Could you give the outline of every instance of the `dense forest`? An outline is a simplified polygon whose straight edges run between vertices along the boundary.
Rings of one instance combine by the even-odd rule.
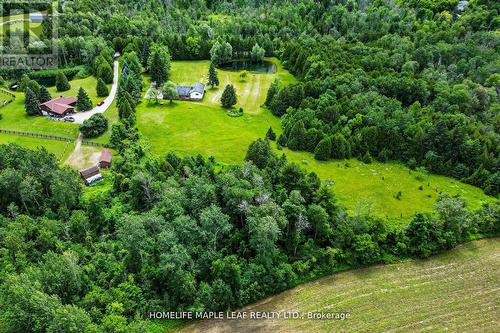
[[[216,160],[200,156],[152,155],[142,143],[134,112],[144,89],[141,75],[145,69],[160,82],[168,79],[170,59],[209,59],[224,54],[226,59],[250,57],[253,49],[281,59],[299,82],[285,87],[276,81],[269,90],[266,107],[282,119],[283,133],[278,139],[280,147],[313,152],[318,160],[356,156],[366,162],[396,160],[437,173],[446,174],[478,186],[490,195],[499,195],[500,117],[498,99],[500,88],[498,36],[500,5],[495,1],[477,0],[457,8],[458,1],[353,1],[245,1],[67,0],[60,6],[59,38],[55,41],[64,71],[88,71],[106,82],[116,50],[122,54],[117,104],[120,121],[112,125],[110,143],[120,154],[113,160],[109,190],[84,193],[77,172],[59,167],[55,157],[43,150],[31,151],[15,145],[0,145],[0,332],[147,332],[147,314],[151,311],[201,311],[233,309],[326,274],[377,263],[388,263],[407,258],[424,258],[468,240],[500,234],[500,204],[491,203],[472,213],[460,198],[440,194],[433,214],[417,214],[403,227],[396,227],[382,218],[348,213],[336,200],[331,188],[312,172],[308,172],[273,151],[267,138],[252,142],[242,165],[221,166]],[[0,69],[5,80],[21,80],[30,87],[37,72]]]
[[[500,231],[500,208],[498,204],[487,205],[475,213],[469,213],[460,199],[442,195],[436,203],[436,216],[417,214],[404,229],[388,227],[384,220],[366,216],[350,216],[337,204],[330,188],[322,186],[317,176],[273,154],[267,140],[260,139],[249,147],[245,164],[215,172],[215,162],[201,157],[178,157],[172,153],[160,159],[150,155],[134,142],[125,147],[114,165],[114,182],[111,191],[83,199],[77,172],[59,168],[54,157],[41,150],[35,152],[13,145],[0,146],[0,303],[0,327],[4,332],[143,332],[148,311],[199,311],[232,309],[323,275],[352,267],[396,260],[407,257],[425,257],[469,239],[482,236],[497,235]]]

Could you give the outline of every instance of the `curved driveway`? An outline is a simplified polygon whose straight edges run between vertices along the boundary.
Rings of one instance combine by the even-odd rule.
[[[100,106],[96,106],[96,107],[89,111],[83,112],[78,112],[71,115],[75,120],[75,124],[82,124],[85,120],[89,119],[93,115],[99,113],[104,113],[112,104],[117,92],[118,85],[119,65],[118,58],[114,60],[113,71],[113,82],[111,90],[109,96],[104,100],[104,104]]]

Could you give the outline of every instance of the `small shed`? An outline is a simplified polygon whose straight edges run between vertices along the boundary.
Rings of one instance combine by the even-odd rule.
[[[101,153],[99,163],[99,167],[105,169],[110,167],[112,162],[112,154],[110,150],[106,148]]]
[[[80,175],[85,182],[85,184],[89,186],[90,185],[96,181],[102,179],[102,175],[100,174],[100,170],[98,166],[93,166],[91,167],[80,171]]]

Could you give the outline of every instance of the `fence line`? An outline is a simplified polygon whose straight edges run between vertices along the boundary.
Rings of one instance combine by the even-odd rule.
[[[50,135],[40,134],[36,133],[26,132],[17,131],[0,129],[0,133],[11,134],[23,136],[35,137],[40,138],[55,140],[69,142],[73,142],[76,140],[74,139]]]
[[[100,143],[96,142],[83,140],[82,143],[83,145],[87,145],[101,147],[109,147],[109,145],[107,144]]]
[[[0,87],[0,92],[8,95],[14,98],[15,98],[15,95],[9,91],[5,89],[1,88]]]

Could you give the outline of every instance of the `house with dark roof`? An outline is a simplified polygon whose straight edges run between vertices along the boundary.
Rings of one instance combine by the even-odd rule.
[[[190,86],[178,86],[176,87],[179,97],[179,99],[184,100],[199,100],[203,99],[205,91],[205,85],[202,83],[197,82]]]
[[[86,185],[88,186],[97,181],[103,178],[100,172],[100,170],[98,166],[93,166],[91,167],[80,171],[80,175],[83,180],[84,180]]]
[[[112,154],[110,150],[106,148],[101,153],[101,154],[99,162],[99,167],[102,168],[108,168],[111,166],[112,158]]]
[[[67,115],[75,112],[76,98],[71,96],[69,97],[62,97],[51,100],[40,105],[40,108],[43,115],[48,115],[58,117],[63,117]]]

